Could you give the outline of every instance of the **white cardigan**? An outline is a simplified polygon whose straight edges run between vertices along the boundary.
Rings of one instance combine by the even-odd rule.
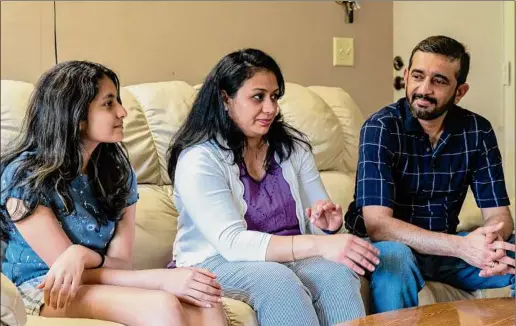
[[[244,217],[247,210],[247,205],[243,198],[244,187],[241,181],[238,165],[232,164],[233,156],[231,152],[222,150],[216,143],[210,141],[182,150],[175,170],[174,199],[178,214],[178,229],[173,249],[173,257],[178,267],[195,265],[213,256],[219,254],[229,261],[265,261],[267,247],[271,238],[271,234],[248,230]],[[296,204],[296,211],[301,233],[324,234],[321,230],[312,225],[305,217],[305,208],[311,207],[316,201],[330,199],[323,185],[312,154],[305,146],[297,144],[290,158],[280,164],[283,176],[289,185]],[[346,232],[343,226],[339,232]],[[280,161],[276,155],[276,161]]]

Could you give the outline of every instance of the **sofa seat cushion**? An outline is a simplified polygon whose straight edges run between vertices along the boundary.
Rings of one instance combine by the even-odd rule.
[[[419,306],[452,301],[486,298],[493,298],[510,297],[510,287],[508,286],[503,288],[480,290],[472,292],[465,291],[440,282],[426,281],[423,289],[418,293]],[[363,277],[360,277],[361,281],[361,291],[366,309],[366,313],[369,314],[371,305],[369,289],[369,283],[367,279]]]
[[[1,297],[0,301],[1,305],[0,317],[1,319],[2,325],[13,326],[24,325],[27,319],[24,305],[23,300],[15,285],[3,274],[0,274],[1,278],[0,279]]]
[[[486,298],[495,298],[510,297],[510,287],[508,286],[503,288],[479,290],[472,292],[461,290],[444,283],[436,282],[426,282],[426,286],[419,293],[419,306],[430,304],[433,304],[437,302],[444,302],[462,300]]]
[[[258,322],[257,320],[255,311],[247,304],[241,301],[231,299],[227,298],[223,298],[223,304],[225,308],[226,314],[230,323],[228,326],[258,326]]]
[[[426,281],[425,287],[420,291],[418,297],[420,306],[424,305],[433,304],[439,302],[444,302],[460,300],[471,299],[475,299],[476,297],[475,292],[470,292],[458,289],[451,286],[443,283],[437,282]]]

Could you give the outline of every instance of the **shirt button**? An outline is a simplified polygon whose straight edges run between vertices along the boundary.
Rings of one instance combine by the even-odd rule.
[[[425,150],[428,152],[430,152],[430,148],[429,147]]]

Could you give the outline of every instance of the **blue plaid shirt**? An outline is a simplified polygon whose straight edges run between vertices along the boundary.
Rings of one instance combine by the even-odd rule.
[[[354,234],[361,236],[367,236],[362,214],[362,206],[377,205],[392,208],[394,217],[428,230],[440,232],[455,233],[459,221],[458,216],[470,186],[477,204],[481,208],[506,206],[510,204],[505,185],[501,157],[493,129],[489,121],[479,115],[457,106],[450,109],[444,120],[444,131],[433,149],[428,136],[423,130],[417,119],[413,118],[407,101],[404,97],[397,102],[382,109],[370,117],[361,128],[360,143],[355,192],[355,201],[350,204],[345,219],[347,229]]]

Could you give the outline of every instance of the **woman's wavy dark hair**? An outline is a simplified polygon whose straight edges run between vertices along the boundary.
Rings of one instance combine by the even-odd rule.
[[[274,74],[278,83],[279,91],[278,98],[283,97],[285,90],[285,82],[279,66],[272,57],[262,51],[255,49],[245,49],[229,53],[219,61],[206,78],[195,100],[191,111],[173,139],[168,150],[168,173],[173,185],[178,158],[181,152],[188,147],[211,140],[223,149],[232,152],[235,164],[244,163],[243,155],[248,139],[232,120],[224,109],[223,91],[232,99],[245,81],[253,77],[256,72],[263,71],[268,71]],[[284,121],[282,115],[278,113],[264,139],[269,145],[265,160],[267,169],[271,157],[276,153],[281,162],[289,158],[294,149],[294,143],[296,142],[306,145],[311,151],[311,147],[305,135]],[[220,143],[219,139],[223,140],[226,145]]]
[[[55,192],[61,199],[67,212],[72,214],[74,207],[68,188],[69,183],[80,175],[83,164],[80,123],[87,120],[89,106],[99,91],[99,81],[104,78],[108,78],[115,84],[117,91],[117,99],[121,104],[119,79],[113,71],[99,64],[86,61],[69,61],[58,64],[42,75],[31,95],[21,131],[17,139],[10,144],[9,149],[0,156],[0,175],[4,173],[6,167],[17,158],[20,162],[10,184],[6,185],[1,191],[7,193],[15,188],[21,188],[23,192],[23,209],[18,205],[15,218],[8,213],[6,207],[0,207],[2,237],[8,238],[9,221],[17,222],[31,215],[37,206],[42,203],[41,199]],[[92,185],[93,194],[99,205],[102,214],[96,217],[101,224],[120,219],[129,194],[129,186],[132,176],[131,166],[124,146],[118,143],[100,143],[91,155],[87,168],[87,173]],[[33,153],[19,158],[25,152]],[[50,207],[55,211],[57,207]]]

